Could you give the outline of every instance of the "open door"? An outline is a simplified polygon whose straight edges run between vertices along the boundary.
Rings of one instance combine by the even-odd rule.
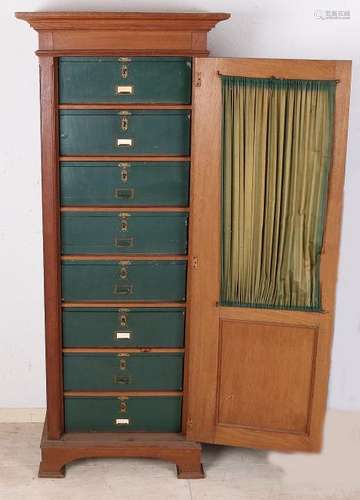
[[[321,448],[323,423],[326,406],[339,245],[347,129],[351,63],[347,61],[327,61],[195,58],[193,100],[190,247],[190,308],[188,334],[189,349],[185,427],[187,438],[195,441],[258,448],[317,451]],[[239,87],[226,96],[226,83],[235,82]],[[240,78],[226,79],[226,75]]]

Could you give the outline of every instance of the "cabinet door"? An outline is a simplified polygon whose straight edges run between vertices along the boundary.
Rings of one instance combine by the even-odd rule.
[[[259,448],[315,451],[320,449],[323,423],[326,406],[335,295],[347,130],[350,71],[350,61],[332,61],[196,58],[195,62],[193,98],[194,108],[191,193],[192,217],[190,231],[190,260],[191,264],[190,295],[191,311],[189,329],[190,354],[187,381],[189,394],[185,426],[188,439],[205,442]],[[233,134],[235,152],[245,164],[245,175],[241,178],[233,171],[231,180],[224,178],[224,156],[229,138],[226,128],[222,75],[255,79],[323,80],[332,81],[334,111],[330,117],[331,148],[323,160],[328,162],[328,175],[324,183],[322,220],[315,220],[321,229],[315,253],[319,266],[312,279],[319,281],[309,308],[293,290],[305,271],[296,276],[297,268],[288,268],[284,277],[274,261],[266,262],[265,238],[271,223],[271,256],[279,250],[273,243],[286,225],[284,235],[296,238],[305,234],[301,226],[286,226],[292,217],[278,217],[279,204],[284,203],[281,181],[285,183],[284,175],[273,179],[270,155],[284,151],[277,125],[270,127],[273,114],[263,112],[268,102],[262,95],[255,105],[248,93],[237,118],[237,126],[246,130],[246,141],[240,145]],[[239,259],[243,258],[244,245],[248,244],[246,233],[253,243],[247,255],[254,261],[259,254],[260,270],[255,278],[260,280],[272,273],[268,286],[280,278],[290,277],[292,304],[282,303],[282,294],[273,303],[265,292],[265,300],[244,299],[242,303],[226,301],[226,244],[240,245]],[[294,168],[295,155],[290,156],[289,189],[293,189],[294,183],[306,179],[305,170],[311,168],[318,149],[315,145]],[[241,203],[252,194],[255,201],[238,222],[243,237],[243,241],[235,241],[234,222],[224,210],[235,211],[234,203]],[[308,119],[318,127],[323,112],[316,111],[316,90],[310,100]],[[273,211],[264,215],[262,207],[267,203],[274,184],[281,190]],[[320,187],[315,188],[299,187],[303,203],[311,203]],[[294,113],[292,120],[284,119],[282,137],[289,137],[289,126],[301,128]],[[240,269],[235,290],[239,290],[248,279],[246,272]],[[308,249],[303,241],[294,242],[294,248],[287,248],[291,264],[295,248]],[[264,161],[265,168],[254,173],[246,163],[252,155],[255,167]],[[231,191],[240,190],[240,198],[226,209]],[[317,132],[312,131],[306,140],[299,131],[297,137],[308,141],[322,130],[322,124]],[[254,134],[254,121],[259,113],[263,119]],[[266,145],[261,158],[256,161],[262,139]],[[270,132],[276,135],[271,148],[268,141]],[[306,99],[300,95],[299,106],[306,106]],[[281,109],[282,104],[280,100],[271,103]],[[307,217],[306,207],[305,214],[299,209],[296,215]],[[296,199],[293,190],[289,201]],[[239,142],[245,136],[239,132]],[[232,224],[230,232],[226,224]]]

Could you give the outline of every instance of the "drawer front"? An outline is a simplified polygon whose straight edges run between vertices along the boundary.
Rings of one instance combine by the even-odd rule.
[[[64,401],[65,419],[65,432],[89,432],[93,431],[104,432],[112,431],[117,432],[135,431],[156,432],[181,432],[181,415],[182,397],[152,397],[132,396],[124,398],[102,397],[65,397]]]
[[[149,206],[187,206],[189,198],[189,162],[132,162],[128,163],[102,162],[62,162],[60,170],[61,180],[61,202],[63,206],[100,205],[122,206],[126,205]]]
[[[110,110],[60,110],[60,155],[153,155],[157,156],[166,155],[174,156],[178,155],[187,156],[190,151],[189,143],[190,135],[190,116],[187,110],[138,110],[129,112]]]
[[[186,284],[186,261],[129,261],[125,262],[111,261],[63,261],[62,266],[62,296],[64,301],[81,301],[85,300],[94,301],[132,301],[136,300],[155,301],[184,301]]]
[[[177,212],[170,213],[156,212],[121,213],[117,212],[68,212],[61,214],[62,254],[122,254],[126,253],[143,254],[187,254],[187,229],[188,217],[187,213]]]
[[[64,372],[64,390],[84,391],[88,390],[97,391],[111,390],[116,391],[139,390],[182,390],[183,366],[183,353],[134,353],[123,355],[119,355],[111,353],[90,353],[82,354],[66,353],[63,358]]]
[[[110,57],[101,58],[91,57],[62,57],[59,63],[59,94],[61,103],[190,103],[191,97],[191,59],[182,57],[137,57],[129,59]]]
[[[168,347],[179,348],[184,346],[184,332],[185,310],[181,308],[135,308],[127,309],[105,308],[65,308],[62,314],[63,347]]]

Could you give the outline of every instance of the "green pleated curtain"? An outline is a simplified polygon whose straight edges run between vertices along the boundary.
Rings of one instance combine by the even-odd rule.
[[[322,248],[329,172],[332,149],[335,81],[293,80],[221,76],[223,105],[222,188],[222,267],[221,304],[228,305],[321,311],[320,276],[320,256]]]

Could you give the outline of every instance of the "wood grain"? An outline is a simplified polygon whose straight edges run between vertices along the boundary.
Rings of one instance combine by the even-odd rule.
[[[204,13],[142,13],[120,12],[16,12],[16,18],[26,20],[33,28],[39,32],[40,50],[37,55],[49,55],[50,51],[53,56],[66,55],[161,55],[207,55],[207,34],[217,23],[230,17],[230,14]]]
[[[184,261],[188,260],[188,255],[159,255],[155,254],[151,255],[135,254],[117,254],[91,255],[87,254],[77,255],[71,254],[73,255],[65,255],[61,256],[61,261],[84,261],[88,260],[107,261],[115,261],[119,262],[136,260],[147,261],[162,261],[160,260]]]
[[[134,161],[153,162],[168,162],[175,161],[173,162],[186,161],[190,161],[190,156],[162,156],[158,157],[154,156],[95,156],[60,156],[59,160],[63,162],[64,161],[70,161],[68,162],[77,161],[84,161],[88,162],[93,161],[100,162],[98,161],[129,162]]]
[[[235,320],[221,320],[219,344],[219,383],[217,407],[217,425],[243,427],[255,430],[262,430],[308,434],[309,428],[309,412],[311,411],[314,362],[316,354],[318,331],[314,328],[281,324],[247,322]]]
[[[62,381],[61,332],[61,319],[60,244],[59,196],[58,163],[58,132],[57,103],[57,60],[51,57],[42,57],[40,61],[41,128],[42,140],[41,148],[43,215],[43,238],[44,272],[45,324],[46,370],[47,411],[48,411],[47,430],[49,439],[59,439],[63,431],[63,410],[62,397],[63,385]]]
[[[116,206],[100,206],[67,206],[59,208],[61,212],[117,212],[120,214],[134,212],[188,212],[189,208],[185,207],[181,207],[149,206],[145,207],[123,206],[122,207]]]
[[[174,353],[178,352],[180,353],[184,352],[184,348],[154,348],[150,347],[132,348],[107,348],[98,347],[94,348],[63,348],[61,352],[66,353],[116,353],[120,354],[125,353]]]
[[[125,391],[65,391],[64,394],[65,397],[115,397],[119,398],[134,397],[179,397],[183,395],[182,391]]]
[[[68,110],[75,109],[122,109],[126,110],[131,109],[142,109],[159,110],[163,110],[184,109],[191,110],[192,106],[191,104],[149,104],[145,103],[135,104],[105,103],[97,104],[91,103],[84,103],[80,104],[59,104],[58,109]]]
[[[184,307],[186,304],[182,302],[155,302],[157,301],[149,302],[120,302],[113,302],[62,302],[62,308],[81,308],[79,307],[88,308],[119,308],[123,309],[140,308],[152,308],[156,307],[173,308]]]
[[[196,270],[192,269],[189,295],[191,302],[189,332],[189,386],[186,432],[189,439],[222,444],[288,450],[318,451],[321,447],[323,423],[326,405],[335,301],[335,291],[339,245],[350,85],[351,63],[347,61],[236,59],[207,59],[197,58],[194,65],[195,80],[193,88],[193,130],[191,208],[193,215],[190,227],[190,260],[196,259]],[[322,313],[218,306],[220,288],[221,144],[221,87],[219,73],[226,75],[304,79],[324,79],[337,80],[333,160],[331,170],[325,233],[321,264]],[[275,387],[264,391],[264,366]],[[279,332],[285,332],[290,338],[280,340]],[[295,376],[293,366],[299,367]],[[278,397],[269,398],[272,393]]]
[[[193,479],[204,477],[201,461],[201,446],[197,443],[186,441],[182,434],[161,433],[65,433],[61,440],[48,440],[46,433],[46,422],[45,424],[41,444],[42,459],[39,470],[39,477],[52,478],[63,478],[65,474],[65,465],[79,459],[105,457],[109,458],[122,457],[135,458],[133,457],[152,458],[170,461],[176,464],[179,478]]]

